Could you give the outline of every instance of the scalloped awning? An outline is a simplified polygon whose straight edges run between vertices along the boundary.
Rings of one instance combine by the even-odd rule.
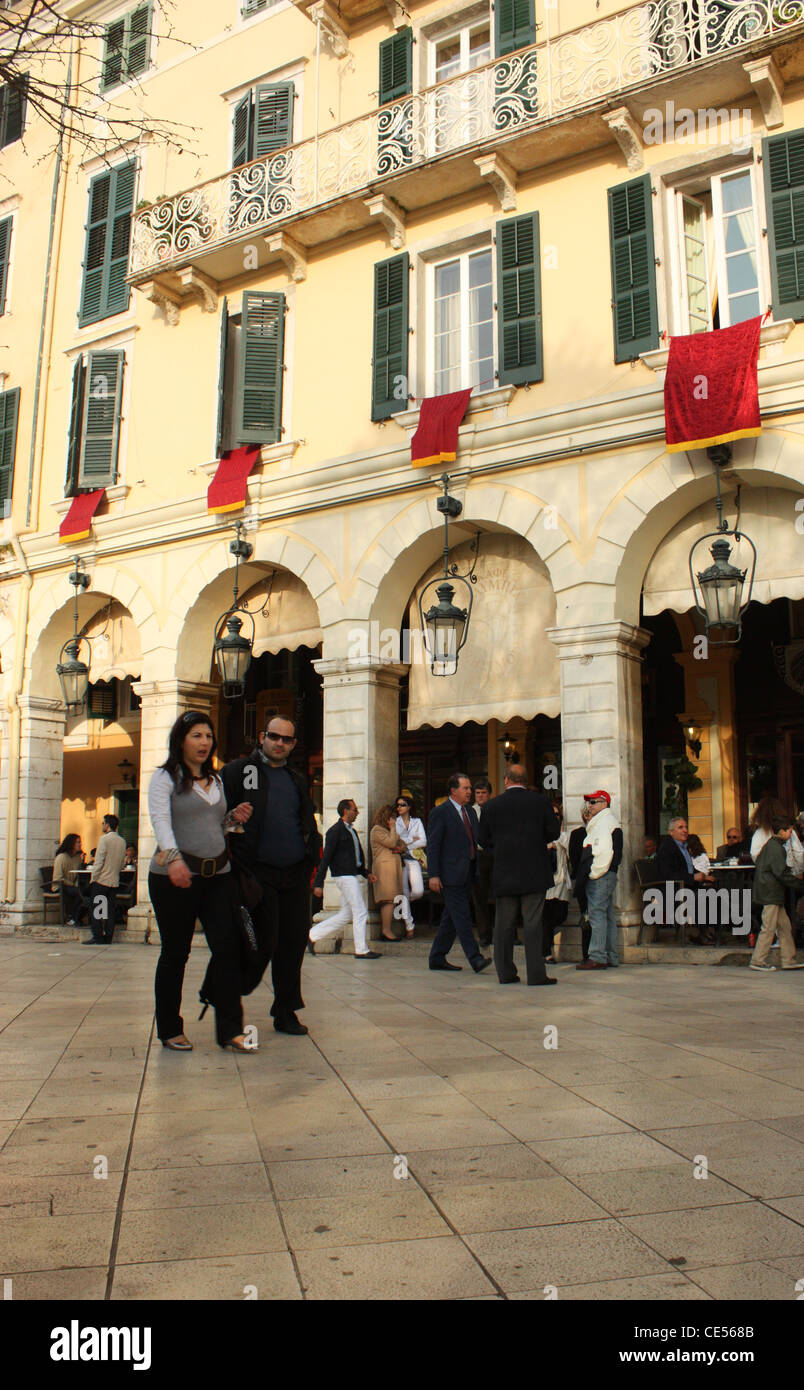
[[[91,683],[131,677],[137,679],[142,675],[142,659],[138,629],[130,613],[118,601],[113,601],[94,615],[82,632],[90,641],[91,654],[89,666],[89,679]]]
[[[512,535],[484,533],[481,537],[473,608],[467,642],[460,654],[457,673],[449,678],[435,677],[423,661],[413,661],[410,671],[408,729],[472,722],[483,724],[494,718],[505,722],[517,715],[528,721],[540,713],[553,718],[561,713],[558,653],[544,630],[555,624],[556,600],[546,568],[527,541]],[[440,561],[421,579],[408,609],[408,624],[414,634],[420,633],[418,597],[426,582],[443,572]],[[473,559],[467,542],[455,548],[450,557],[464,573]],[[413,656],[419,650],[420,638],[410,643]],[[455,602],[464,605],[457,590]]]
[[[780,597],[804,599],[804,574],[802,570],[802,536],[796,528],[802,513],[796,510],[797,493],[781,489],[750,489],[744,486],[741,493],[741,530],[753,540],[758,554],[756,575],[752,599],[766,604]],[[713,502],[708,502],[688,515],[661,542],[648,567],[643,586],[643,610],[646,615],[654,615],[666,609],[682,613],[695,606],[689,579],[688,556],[694,541],[715,529],[716,514]],[[750,547],[743,545],[732,550],[731,562],[743,568],[750,564]],[[733,526],[735,514],[733,495],[724,497],[724,516]],[[708,546],[701,546],[696,555],[696,571],[709,563]]]
[[[246,599],[255,619],[255,638],[253,652],[255,658],[266,652],[275,654],[283,650],[296,651],[300,646],[315,648],[324,640],[316,604],[303,581],[287,571],[277,571],[247,592]]]

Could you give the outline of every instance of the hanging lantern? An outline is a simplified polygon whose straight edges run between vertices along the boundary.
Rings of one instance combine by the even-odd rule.
[[[89,683],[89,668],[80,658],[80,646],[84,641],[91,652],[87,640],[78,635],[78,594],[89,586],[90,580],[89,575],[80,570],[80,558],[77,554],[74,558],[74,570],[68,577],[68,581],[74,588],[73,636],[62,647],[58,664],[56,669],[61,688],[62,698],[68,712],[75,714],[81,710],[86,699]]]
[[[75,636],[63,645],[56,670],[60,683],[63,701],[69,713],[78,713],[83,706],[87,695],[89,683],[89,667],[79,658],[81,640]]]
[[[740,530],[740,487],[736,488],[737,517],[733,531],[723,518],[723,504],[720,482],[720,468],[730,464],[732,455],[729,445],[707,448],[707,454],[715,469],[716,485],[717,530],[702,537],[693,545],[689,555],[689,571],[696,609],[704,620],[705,635],[712,646],[736,644],[741,636],[742,614],[750,603],[757,562],[757,552],[752,540]],[[752,550],[748,590],[744,597],[744,589],[748,568],[742,570],[729,561],[733,547],[728,538],[737,543],[745,540]],[[717,537],[710,548],[713,563],[697,573],[697,585],[693,559],[698,548],[713,537]]]
[[[229,551],[236,556],[232,606],[217,620],[213,652],[215,663],[222,682],[222,692],[225,699],[236,699],[244,694],[246,676],[251,663],[255,630],[254,619],[248,609],[240,606],[238,599],[239,562],[243,559],[248,560],[254,551],[252,545],[244,540],[242,523],[238,522],[236,539],[229,543]],[[241,636],[244,616],[251,622],[251,639]]]
[[[462,503],[448,493],[449,476],[442,474],[443,495],[437,501],[437,508],[444,516],[443,576],[427,582],[419,597],[418,606],[425,649],[430,659],[430,671],[437,676],[454,675],[457,669],[459,653],[467,639],[473,599],[472,585],[476,583],[474,571],[477,560],[479,533],[473,544],[475,555],[471,568],[466,575],[460,575],[456,564],[449,564],[448,518],[460,516]],[[467,608],[458,607],[454,602],[455,585],[454,581],[464,586],[468,600]],[[424,610],[425,595],[434,587],[439,602]]]
[[[239,698],[245,691],[245,678],[251,663],[253,642],[240,635],[243,624],[241,618],[233,613],[224,616],[226,627],[226,636],[216,635],[214,646],[214,657],[223,685],[223,696],[228,699]]]

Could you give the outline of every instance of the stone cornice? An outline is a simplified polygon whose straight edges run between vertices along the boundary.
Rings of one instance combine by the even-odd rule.
[[[449,471],[456,484],[493,474],[576,461],[579,456],[610,448],[624,449],[654,441],[660,451],[665,429],[663,389],[655,377],[646,385],[629,391],[548,408],[513,418],[473,420],[466,429],[472,442],[460,440],[458,458]],[[419,494],[434,487],[434,475],[444,469],[413,469],[408,443],[396,440],[389,446],[319,462],[282,458],[283,467],[260,477],[251,500],[251,517],[259,524],[279,524],[304,515],[340,507]],[[225,540],[232,520],[208,515],[206,505],[206,469],[202,490],[138,510],[136,489],[132,490],[123,513],[94,519],[92,540],[82,548],[94,562],[122,554],[184,542]],[[804,358],[783,357],[759,365],[760,403],[762,414],[769,418],[801,413]],[[29,566],[34,570],[62,569],[67,560],[55,530],[24,535],[24,547]],[[1,571],[8,578],[20,571],[12,556]],[[284,454],[295,441],[274,447]]]

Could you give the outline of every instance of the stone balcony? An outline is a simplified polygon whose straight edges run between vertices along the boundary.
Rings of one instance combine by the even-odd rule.
[[[294,279],[304,279],[307,250],[381,219],[394,249],[404,244],[406,214],[491,183],[503,210],[515,209],[517,179],[525,171],[618,140],[631,171],[642,167],[641,124],[645,112],[672,100],[685,107],[724,108],[758,95],[768,128],[780,124],[783,83],[804,75],[804,50],[795,42],[804,32],[804,0],[651,0],[589,25],[542,42],[384,106],[361,117],[138,210],[134,215],[129,280],[163,301],[175,318],[180,303],[198,291],[211,308],[218,285],[242,272],[244,247],[256,247],[259,266],[283,259]]]

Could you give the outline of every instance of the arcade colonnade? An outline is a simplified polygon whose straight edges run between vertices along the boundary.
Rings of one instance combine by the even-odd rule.
[[[668,456],[654,445],[486,477],[455,477],[450,489],[464,503],[456,546],[478,531],[528,552],[543,602],[539,630],[522,642],[516,593],[504,592],[500,611],[516,617],[503,649],[494,648],[498,636],[474,617],[469,643],[485,645],[488,669],[503,658],[524,693],[535,684],[547,713],[561,715],[563,794],[568,824],[578,823],[582,796],[593,786],[607,787],[624,829],[626,867],[619,880],[620,925],[635,930],[640,914],[629,871],[644,834],[641,693],[641,664],[649,633],[639,627],[640,595],[651,566],[679,531],[700,534],[711,527],[712,467],[703,452]],[[322,646],[316,666],[323,683],[324,821],[329,824],[342,795],[353,795],[368,813],[398,791],[399,683],[407,668],[404,651],[388,653],[382,635],[401,629],[417,584],[437,562],[444,536],[433,478],[412,499],[393,495],[297,516],[290,525],[263,520],[249,535],[255,553],[241,571],[242,591],[280,575],[304,602],[307,643]],[[92,585],[81,598],[82,622],[113,598],[133,620],[141,663],[134,689],[141,701],[139,903],[129,916],[130,935],[148,933],[147,866],[153,844],[147,813],[147,789],[152,771],[165,757],[168,731],[177,716],[192,706],[215,713],[220,689],[210,681],[213,627],[231,597],[230,531],[217,528],[214,535],[172,544],[158,554],[135,546],[111,563],[89,543],[80,551]],[[3,698],[0,714],[0,848],[4,883],[0,930],[11,931],[42,920],[38,867],[48,862],[59,837],[65,715],[59,703],[55,668],[61,646],[72,629],[72,603],[64,566],[30,574],[0,613]],[[765,511],[772,492],[781,526],[795,531],[795,504],[804,476],[804,445],[797,434],[771,432],[735,445],[733,471],[743,486],[746,530],[752,502]],[[669,605],[681,613],[692,604],[682,573]],[[557,668],[553,693],[539,674],[548,666]],[[698,672],[688,663],[685,673],[693,700]],[[784,576],[774,589],[757,592],[761,599],[783,592]],[[483,613],[482,577],[476,594],[475,615]],[[712,830],[722,828],[723,811],[715,807]],[[459,703],[449,716],[455,724],[465,720]],[[498,584],[506,566],[498,564],[490,585]],[[662,603],[661,581],[654,588],[654,603]],[[24,614],[24,642],[14,619]]]

